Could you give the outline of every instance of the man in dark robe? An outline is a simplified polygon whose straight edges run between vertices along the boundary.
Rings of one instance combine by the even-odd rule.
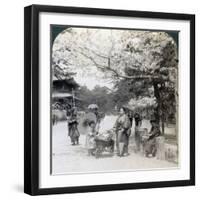
[[[157,149],[156,144],[156,138],[161,134],[160,130],[159,123],[157,120],[153,119],[151,121],[150,119],[151,126],[152,126],[150,131],[148,135],[148,138],[145,145],[145,154],[148,158],[151,153],[152,157],[155,157]]]

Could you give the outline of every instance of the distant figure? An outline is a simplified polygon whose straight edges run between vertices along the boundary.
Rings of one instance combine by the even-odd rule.
[[[120,110],[120,112],[119,116],[116,121],[114,128],[114,129],[116,132],[116,144],[117,152],[118,156],[127,156],[128,154],[128,150],[129,138],[131,131],[131,123],[128,117],[125,112],[125,108],[122,107]]]
[[[68,134],[70,137],[72,145],[77,145],[79,144],[79,140],[80,134],[78,130],[78,126],[77,113],[75,109],[73,109],[71,113],[71,115],[68,120]]]
[[[134,116],[135,122],[135,126],[139,127],[138,126],[140,127],[142,124],[142,119],[139,113],[135,113]]]
[[[57,122],[57,118],[56,114],[53,114],[52,117],[52,122],[54,126]]]
[[[144,150],[145,152],[146,157],[149,157],[149,155],[152,155],[152,157],[155,157],[156,155],[157,150],[156,145],[156,138],[161,135],[159,124],[159,123],[156,119],[152,119],[151,121],[150,119],[151,127],[152,125],[150,132],[148,134],[148,138],[146,142]]]
[[[96,125],[94,121],[90,121],[92,122],[89,122],[89,130],[86,136],[86,147],[88,150],[88,154],[89,156],[94,155],[95,155],[95,151],[96,147],[95,136],[97,135],[96,128],[95,130]]]
[[[128,112],[128,115],[131,125],[132,128],[133,121],[134,115],[133,117],[133,113],[130,109]]]

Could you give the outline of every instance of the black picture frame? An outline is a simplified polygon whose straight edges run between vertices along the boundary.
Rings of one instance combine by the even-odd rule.
[[[24,8],[24,89],[25,93],[24,94],[24,192],[31,195],[41,195],[67,193],[90,192],[133,189],[154,188],[195,185],[195,15],[187,14],[164,13],[158,12],[151,12],[120,10],[102,9],[92,8],[70,7],[39,5],[32,5]],[[39,83],[39,15],[41,12],[58,13],[74,13],[79,14],[102,15],[116,17],[114,16],[134,17],[160,19],[181,20],[188,20],[190,24],[190,180],[185,180],[154,182],[136,183],[118,184],[100,185],[73,187],[51,188],[39,188]]]

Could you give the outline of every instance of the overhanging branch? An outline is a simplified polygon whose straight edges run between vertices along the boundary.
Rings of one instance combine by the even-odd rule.
[[[128,79],[158,79],[159,77],[160,76],[152,75],[134,75],[130,76],[121,74],[115,69],[113,69],[110,65],[110,58],[106,58],[108,59],[108,65],[103,65],[96,62],[94,58],[80,51],[79,52],[79,53],[91,61],[92,61],[95,66],[100,69],[106,71],[108,71],[114,74],[115,77],[123,78]]]

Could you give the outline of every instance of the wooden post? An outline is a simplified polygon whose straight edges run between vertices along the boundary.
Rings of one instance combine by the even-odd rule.
[[[72,100],[73,106],[75,109],[75,96],[73,88],[72,89],[72,98],[73,102]]]

